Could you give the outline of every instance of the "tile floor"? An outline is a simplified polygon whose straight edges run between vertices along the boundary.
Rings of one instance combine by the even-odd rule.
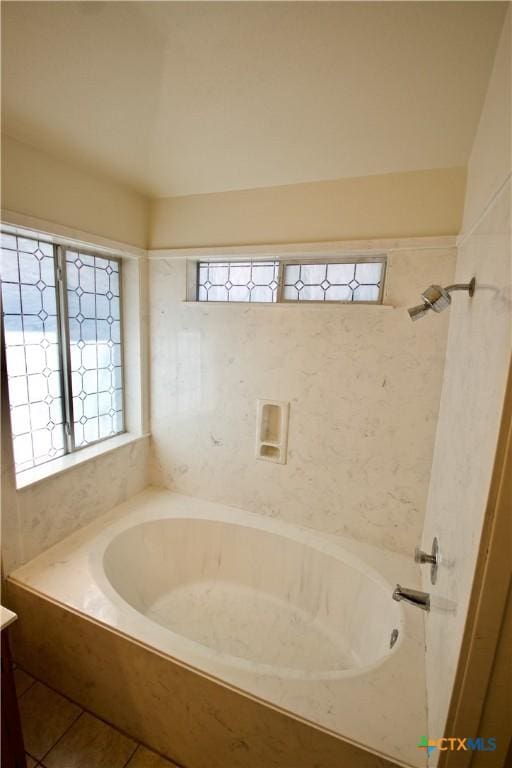
[[[34,679],[20,668],[16,668],[14,672],[27,760],[27,768],[176,768],[176,766],[82,709],[77,705]]]

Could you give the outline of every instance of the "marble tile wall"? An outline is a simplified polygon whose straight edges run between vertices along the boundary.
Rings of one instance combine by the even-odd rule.
[[[408,555],[421,537],[443,371],[448,314],[412,324],[405,307],[418,303],[420,292],[432,282],[450,283],[454,274],[455,252],[443,239],[426,239],[402,248],[399,240],[389,250],[385,302],[397,308],[376,306],[210,305],[184,302],[186,262],[164,258],[150,261],[151,415],[152,431],[151,482],[186,494],[232,505],[331,533],[343,534]],[[282,465],[255,460],[256,402],[259,398],[290,401],[288,464]]]
[[[2,514],[2,568],[5,575],[127,498],[143,489],[148,481],[148,458],[149,438],[145,437],[125,445],[23,489],[16,490],[12,463],[3,461],[1,498]]]
[[[426,621],[426,666],[430,737],[435,739],[443,735],[460,650],[493,467],[512,347],[511,155],[510,139],[511,14],[509,10],[505,24],[469,166],[464,232],[458,251],[456,278],[460,282],[476,276],[477,288],[473,299],[454,300],[451,310],[445,372],[423,541],[424,548],[430,549],[433,535],[439,538],[443,559],[436,586],[431,586],[427,572],[423,574],[424,589],[432,593],[432,610]],[[434,753],[430,762],[435,765],[438,756]]]
[[[439,738],[443,733],[475,568],[494,459],[511,349],[512,305],[510,289],[510,184],[475,232],[460,249],[457,276],[461,280],[476,273],[477,290],[471,307],[461,302],[453,306],[447,354],[446,377],[443,391],[423,542],[425,549],[430,550],[433,535],[439,538],[443,561],[436,587],[430,585],[427,572],[423,574],[425,590],[432,592],[432,610],[427,620],[427,672],[431,738]]]
[[[470,163],[464,234],[458,252],[456,275],[458,282],[476,276],[477,288],[473,300],[455,298],[451,310],[445,374],[422,546],[430,551],[433,535],[439,538],[443,561],[436,586],[431,586],[426,570],[423,575],[424,589],[432,593],[432,609],[426,621],[426,664],[430,738],[443,736],[463,633],[489,489],[512,348],[512,289],[510,111],[510,35],[511,15],[509,10]],[[431,761],[434,765],[438,759],[434,752]],[[489,196],[481,197],[484,189]]]

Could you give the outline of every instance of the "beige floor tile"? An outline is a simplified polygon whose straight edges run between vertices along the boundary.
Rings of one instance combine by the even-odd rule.
[[[172,768],[176,765],[170,762],[153,752],[140,745],[134,755],[126,767],[127,768]]]
[[[84,713],[50,752],[43,761],[45,768],[123,768],[137,746],[135,742],[99,720],[88,714]]]
[[[33,677],[28,674],[18,667],[14,671],[14,675],[16,691],[18,697],[19,697],[28,690],[35,681]]]
[[[55,692],[36,681],[19,700],[19,705],[25,748],[30,755],[39,760],[46,754],[78,716],[81,712],[80,708]]]
[[[35,768],[37,764],[35,760],[31,757],[28,755],[26,755],[26,760],[27,768]]]

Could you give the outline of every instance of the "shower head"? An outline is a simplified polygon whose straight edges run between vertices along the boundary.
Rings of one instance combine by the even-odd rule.
[[[425,316],[430,308],[427,304],[421,304],[408,309],[409,317],[410,315],[411,320],[415,321]]]
[[[411,320],[415,321],[426,315],[430,309],[439,314],[451,304],[451,299],[450,292],[460,290],[468,291],[470,297],[473,296],[475,288],[475,277],[468,284],[454,284],[444,288],[438,285],[430,285],[421,295],[423,304],[407,309]]]

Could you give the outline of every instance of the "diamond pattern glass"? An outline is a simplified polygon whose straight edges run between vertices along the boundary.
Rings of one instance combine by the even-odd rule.
[[[272,303],[277,301],[279,261],[250,261],[248,262],[199,262],[198,267],[198,290],[197,297],[198,301],[213,302],[263,302]]]
[[[54,246],[43,241],[2,233],[1,272],[3,315],[13,447],[16,472],[20,472],[65,454],[63,406],[59,346]]]
[[[71,250],[65,250],[37,238],[2,233],[2,247],[0,268],[3,320],[15,466],[17,474],[71,451],[123,431],[123,386],[121,345],[120,264],[117,260]],[[69,411],[71,425],[66,426]]]
[[[383,273],[383,260],[369,262],[339,263],[312,263],[284,264],[283,294],[284,301],[310,301],[367,302],[375,303],[379,301],[381,293],[381,285]]]
[[[77,251],[67,250],[66,255],[67,296],[74,441],[75,447],[79,448],[123,431],[123,382],[121,352],[120,273],[120,265],[117,261]]]
[[[385,258],[378,258],[373,261],[333,262],[300,262],[294,263],[274,261],[222,262],[198,262],[197,300],[208,302],[265,302],[269,303],[311,301],[355,302],[378,303],[381,299]]]

